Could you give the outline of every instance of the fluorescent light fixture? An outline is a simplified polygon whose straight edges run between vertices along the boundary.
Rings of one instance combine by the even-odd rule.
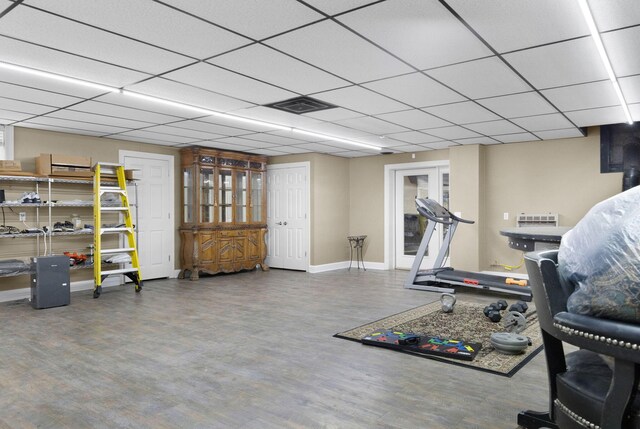
[[[578,0],[578,2],[595,44],[604,66],[607,72],[608,76],[612,83],[617,96],[624,111],[628,123],[633,125],[633,121],[625,99],[618,82],[605,49],[603,43],[588,4],[587,0]]]
[[[120,92],[119,88],[98,84],[74,78],[64,76],[52,73],[6,63],[0,61],[0,68],[34,76],[55,80],[75,85],[78,85],[106,92]]]
[[[312,132],[277,124],[234,115],[215,111],[139,93],[114,87],[94,83],[78,79],[7,63],[0,62],[0,68],[40,77],[95,89],[102,91],[117,93],[155,103],[169,106],[207,116],[212,116],[239,122],[246,123],[267,128],[271,130],[279,130],[299,133],[315,137],[317,137],[322,140],[328,140],[340,142],[373,150],[382,151],[381,147],[341,138]]]
[[[373,150],[381,151],[383,148],[372,145],[364,143],[354,141],[332,136],[322,134],[308,131],[295,128],[292,128],[292,131],[301,134],[319,138],[323,140],[327,140],[339,142],[361,147]]]

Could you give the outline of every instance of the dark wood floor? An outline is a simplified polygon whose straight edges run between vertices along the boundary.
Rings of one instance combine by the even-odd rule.
[[[430,428],[517,428],[516,415],[521,408],[543,409],[548,405],[544,357],[541,353],[511,379],[334,338],[335,333],[438,299],[439,294],[403,289],[404,271],[365,271],[352,269],[318,274],[273,270],[207,277],[193,283],[187,280],[163,280],[148,282],[139,296],[129,287],[109,288],[95,301],[90,291],[74,293],[69,307],[33,311],[27,302],[0,303],[0,428],[112,428],[116,427],[183,428]],[[488,302],[496,297],[461,292],[458,299]]]

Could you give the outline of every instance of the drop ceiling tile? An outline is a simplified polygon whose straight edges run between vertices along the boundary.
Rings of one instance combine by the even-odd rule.
[[[276,37],[265,42],[265,43],[320,68],[350,81],[357,83],[389,77],[413,71],[408,66],[339,25],[328,20]]]
[[[358,130],[364,131],[371,134],[386,135],[384,134],[406,131],[405,127],[400,126],[372,117],[360,117],[362,118],[357,118],[334,122],[340,125]]]
[[[385,139],[379,139],[375,142],[371,142],[373,145],[378,146],[384,148],[390,148],[392,149],[399,146],[406,146],[407,142],[394,139],[387,137],[383,138]],[[367,143],[370,141],[365,140],[363,142]]]
[[[437,142],[429,143],[423,146],[427,146],[433,149],[444,149],[448,148],[452,146],[458,146],[459,144],[453,141],[440,141],[442,142]]]
[[[247,131],[245,134],[252,131],[255,132],[262,132],[273,131],[278,129],[267,125],[255,124],[242,121],[214,116],[207,116],[205,117],[198,118],[198,121],[221,126],[234,128],[238,128],[243,129]]]
[[[634,121],[640,121],[640,104],[631,104],[628,106],[631,114]]]
[[[150,75],[103,63],[98,61],[69,54],[52,49],[22,42],[1,36],[2,31],[0,27],[0,52],[2,52],[2,61],[16,65],[23,66],[85,80],[90,82],[119,87],[147,78]],[[34,86],[42,89],[46,89],[67,94],[88,97],[98,95],[99,91],[55,81],[50,81],[45,84],[40,83]],[[39,78],[25,77],[30,81],[44,81]]]
[[[60,94],[53,92],[34,89],[27,87],[0,82],[0,93],[2,97],[7,98],[52,106],[61,107],[76,103],[83,99]]]
[[[557,88],[541,91],[542,94],[561,111],[579,110],[599,107],[603,107],[620,104],[612,84],[609,80],[603,81]]]
[[[276,144],[266,143],[267,142],[262,142],[255,140],[238,137],[227,137],[215,140],[215,142],[218,142],[237,145],[244,148],[259,148],[264,147],[264,148],[277,146]],[[243,149],[236,149],[239,150],[245,150]]]
[[[122,132],[127,130],[126,128],[78,121],[79,120],[72,120],[50,117],[46,116],[42,116],[23,123],[26,124],[32,124],[66,128],[78,130],[82,130],[103,135]],[[22,126],[23,122],[19,125]]]
[[[497,0],[470,1],[466,0],[448,0],[447,3],[498,52],[504,52],[590,34],[577,3],[552,0],[537,0],[533,2],[524,1],[520,2]]]
[[[537,136],[544,140],[559,139],[580,137],[584,137],[578,129],[574,128],[570,128],[568,129],[564,129],[544,131],[536,132]]]
[[[511,134],[496,136],[491,136],[495,139],[504,143],[522,142],[535,141],[540,140],[530,133],[515,133]]]
[[[271,0],[267,2],[251,0],[235,0],[231,2],[225,0],[195,1],[189,0],[168,0],[164,2],[215,24],[255,39],[261,39],[284,32],[323,18],[325,17],[300,3],[287,0]]]
[[[286,145],[288,146],[277,146],[271,149],[276,150],[284,153],[291,154],[309,153],[313,152],[309,149],[303,149],[303,148],[290,145]]]
[[[248,149],[246,152],[262,155],[269,156],[279,156],[286,155],[286,153],[278,150],[261,148],[262,149]]]
[[[251,131],[244,129],[226,126],[195,120],[188,120],[186,121],[177,122],[170,124],[175,127],[190,129],[215,134],[227,136],[235,136],[254,133]]]
[[[43,0],[28,0],[27,4],[74,19],[157,46],[197,58],[202,59],[233,49],[251,42],[250,40],[158,3],[146,1],[128,1],[94,0],[90,2],[82,0],[68,0],[61,2],[54,2]],[[172,31],[158,31],[159,28],[170,28]],[[195,39],[199,43],[192,43]],[[126,7],[126,13],[122,12]]]
[[[332,1],[328,2],[325,0],[308,0],[305,2],[316,8],[330,15],[333,15],[357,8],[369,4],[376,2],[372,0],[346,0]]]
[[[481,134],[488,135],[509,134],[521,132],[524,130],[516,125],[506,120],[498,120],[496,121],[486,122],[470,124],[465,125],[465,127]]]
[[[149,127],[144,129],[144,131],[161,133],[173,136],[181,137],[192,140],[210,140],[225,137],[225,136],[217,134],[200,131],[196,130],[177,127],[172,126],[168,125],[161,125]]]
[[[351,85],[351,83],[281,53],[264,45],[255,44],[217,57],[208,62],[289,90],[301,94],[307,94]]]
[[[426,71],[429,75],[460,92],[466,96],[473,99],[530,91],[531,87],[499,59],[495,57],[491,57]]]
[[[158,141],[162,141],[173,145],[181,143],[192,143],[201,139],[197,139],[186,137],[182,137],[158,132],[143,130],[134,130],[132,131],[127,131],[119,133],[113,136],[108,136],[115,138],[133,138],[146,139]]]
[[[607,74],[598,54],[594,43],[590,37],[583,38],[507,54],[503,57],[537,89],[543,89],[607,79]]]
[[[628,104],[629,103],[636,103],[640,102],[640,75],[636,75],[638,76],[634,76],[623,78],[618,79],[621,89]]]
[[[423,110],[436,116],[454,123],[463,124],[478,122],[482,122],[501,119],[496,115],[477,103],[472,101],[465,101],[467,102],[449,104],[425,108]]]
[[[421,0],[389,0],[341,16],[337,19],[356,31],[419,69],[430,68],[491,55],[491,51],[442,5],[435,1],[426,2]],[[446,43],[438,43],[434,41],[446,41]]]
[[[2,123],[6,125],[6,124],[11,123],[17,121],[22,121],[34,116],[33,114],[18,112],[12,110],[0,109],[0,116]]]
[[[475,137],[480,137],[480,135],[472,131],[463,128],[459,126],[448,126],[450,127],[436,128],[426,130],[428,134],[445,139],[459,139]],[[428,145],[431,146],[431,144]]]
[[[48,123],[44,124],[29,121],[27,122],[21,122],[18,126],[26,128],[39,129],[49,131],[60,132],[74,134],[80,134],[86,136],[101,136],[105,134],[104,132],[100,132],[91,130],[83,129],[79,127],[69,127],[53,125]]]
[[[254,106],[254,104],[233,98],[203,89],[166,79],[162,78],[155,78],[125,88],[131,91],[164,99],[222,112],[227,112],[249,107]],[[184,117],[193,117],[200,114],[194,115],[192,111],[184,110],[180,115]],[[127,103],[133,103],[133,101],[127,101]],[[125,95],[124,98],[130,98]]]
[[[336,108],[328,109],[316,112],[307,113],[303,116],[311,117],[323,121],[334,121],[359,117],[363,117],[363,114],[347,109],[339,107]]]
[[[443,120],[420,110],[406,110],[404,111],[377,115],[377,117],[386,121],[392,122],[414,130],[419,129],[425,129],[452,125],[447,121]],[[399,129],[394,132],[400,132],[404,130]]]
[[[114,135],[111,135],[107,138],[117,140],[137,142],[151,144],[174,147],[185,146],[190,146],[190,144],[176,144],[171,141],[162,140],[146,137],[136,137],[128,135],[123,135],[118,134]]]
[[[33,103],[1,97],[0,98],[0,109],[9,110],[17,112],[26,113],[34,115],[39,115],[56,110],[56,107]]]
[[[206,141],[198,142],[198,144],[203,146],[216,149],[225,150],[241,151],[246,152],[251,148],[245,146],[241,146],[237,144],[233,143],[227,143],[215,140],[217,141]]]
[[[511,118],[536,115],[557,112],[554,108],[538,94],[533,92],[518,94],[478,100],[479,103],[494,112],[506,118]]]
[[[285,146],[295,144],[299,144],[301,141],[292,137],[288,137],[276,135],[268,133],[251,133],[242,135],[242,138],[264,142],[269,143],[275,145]]]
[[[338,152],[343,151],[343,149],[334,147],[330,145],[323,143],[306,143],[293,146],[306,150],[314,152],[325,153],[334,153]]]
[[[407,110],[407,106],[391,99],[368,90],[357,86],[350,87],[324,92],[314,95],[314,97],[338,106],[356,111],[357,112],[368,115],[373,115],[403,110]]]
[[[629,54],[636,51],[640,41],[640,27],[635,27],[606,33],[602,35],[602,40],[616,76],[626,76],[640,74],[640,60],[637,55]]]
[[[220,68],[206,63],[199,63],[164,75],[165,78],[191,85],[251,103],[262,104],[283,100],[296,96],[297,94],[276,87]]]
[[[390,138],[408,143],[420,144],[433,142],[441,140],[440,138],[432,136],[422,133],[418,131],[411,131],[407,132],[393,134],[388,134],[387,137]]]
[[[416,72],[409,74],[367,83],[362,85],[368,88],[391,98],[415,107],[424,107],[466,100],[465,98],[448,88],[440,84],[424,74]]]
[[[577,125],[581,127],[609,124],[625,123],[626,119],[621,105],[601,108],[591,109],[570,112],[566,112],[567,117]]]
[[[70,98],[77,99],[89,98],[103,93],[104,91],[97,90],[66,83],[32,75],[21,72],[10,70],[0,67],[0,81],[4,84],[10,84],[20,88],[20,94],[23,89],[31,91],[39,90],[48,94],[53,94],[61,96],[66,96]],[[0,37],[0,45],[3,38]]]
[[[590,0],[589,5],[597,26],[600,32],[608,31],[619,28],[636,25],[640,22],[640,2],[633,0],[618,0],[614,1],[604,0]]]
[[[398,150],[398,151],[407,153],[416,152],[420,152],[425,151],[434,150],[434,148],[432,148],[416,145],[406,145],[404,146],[394,147],[394,150]]]
[[[486,145],[493,144],[498,144],[502,143],[490,137],[477,137],[475,138],[459,139],[455,140],[455,142],[463,145],[478,144]]]
[[[183,66],[193,61],[192,59],[103,31],[50,14],[25,7],[17,7],[2,18],[2,25],[0,29],[0,34],[85,57],[94,59],[148,73],[159,73]]]
[[[70,107],[69,110],[71,110],[108,116],[116,116],[123,117],[134,120],[152,123],[164,123],[173,122],[182,118],[162,114],[139,109],[131,108],[121,105],[97,101],[88,100]]]
[[[364,131],[351,128],[348,128],[338,124],[324,122],[314,126],[306,130],[309,131],[319,133],[325,135],[348,139],[356,139],[366,137],[371,137],[372,135]],[[319,141],[318,138],[294,133],[298,138],[310,141]],[[281,132],[272,132],[275,134],[281,134],[286,135],[286,130]],[[376,138],[379,136],[372,136]]]
[[[119,93],[109,93],[93,99],[96,101],[117,105],[121,105],[130,108],[176,117],[189,118],[202,116],[202,114],[196,113],[185,109],[141,99],[127,96]]]
[[[321,121],[304,115],[295,114],[263,106],[257,106],[244,109],[240,109],[233,112],[232,114],[252,119],[263,121],[289,127],[304,128],[310,127],[321,123]]]
[[[512,121],[528,131],[536,132],[539,131],[560,129],[573,127],[572,123],[560,113],[554,113],[550,114],[516,118],[512,119]]]
[[[132,120],[127,118],[94,114],[69,110],[61,110],[51,113],[47,116],[58,118],[72,120],[76,120],[80,122],[108,125],[123,128],[140,128],[147,127],[154,124],[148,122]]]

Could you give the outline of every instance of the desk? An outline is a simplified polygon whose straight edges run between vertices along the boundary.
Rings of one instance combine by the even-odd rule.
[[[526,252],[558,248],[563,235],[571,229],[570,227],[559,227],[542,226],[538,227],[522,227],[505,229],[500,231],[501,235],[508,237],[509,241],[509,247]]]
[[[351,269],[353,258],[353,254],[355,250],[357,264],[358,270],[360,267],[360,263],[362,263],[362,268],[366,271],[363,259],[362,252],[364,244],[364,240],[366,239],[367,235],[362,235],[358,236],[348,236],[347,238],[349,242],[350,246],[350,261],[349,270]]]

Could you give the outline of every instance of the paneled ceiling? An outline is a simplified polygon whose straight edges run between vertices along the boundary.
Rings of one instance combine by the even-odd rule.
[[[467,144],[497,144],[583,136],[587,126],[627,122],[576,0],[303,0],[23,0],[0,0],[0,64],[19,66],[116,88],[114,92],[0,67],[0,124],[175,146],[199,145],[275,156],[319,151],[344,157],[370,156],[381,152],[326,138],[316,134],[369,144],[394,153],[425,151]],[[640,0],[588,0],[595,21],[634,120],[640,119]],[[268,104],[304,95],[339,107],[311,113],[294,114],[268,108]],[[232,116],[218,116],[176,105],[158,103],[157,98]],[[146,95],[154,98],[133,97],[125,93]],[[238,117],[265,122],[239,121]]]

